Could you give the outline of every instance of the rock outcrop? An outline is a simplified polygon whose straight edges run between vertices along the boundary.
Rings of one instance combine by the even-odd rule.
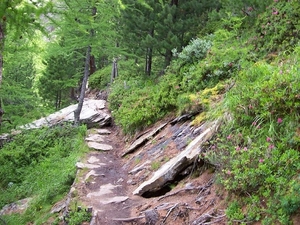
[[[111,116],[105,108],[106,100],[97,100],[89,99],[84,101],[82,109],[80,116],[80,122],[85,124],[89,127],[98,126],[102,127],[111,124]],[[49,126],[49,127],[66,122],[74,122],[74,112],[77,108],[78,104],[74,104],[52,114],[46,117],[40,119],[33,122],[20,127],[20,129],[29,129],[40,128],[44,126]]]

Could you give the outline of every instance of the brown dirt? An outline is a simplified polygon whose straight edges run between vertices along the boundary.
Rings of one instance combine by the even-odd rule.
[[[172,141],[172,136],[176,130],[176,127],[169,125],[135,152],[122,158],[120,157],[135,138],[129,138],[123,135],[117,126],[106,127],[112,133],[106,136],[105,142],[113,146],[113,150],[107,152],[95,151],[91,151],[83,162],[87,162],[90,157],[98,158],[98,163],[106,164],[95,170],[100,176],[94,176],[85,181],[84,178],[90,170],[81,170],[79,174],[78,180],[74,186],[76,190],[72,200],[79,204],[93,208],[94,214],[93,224],[109,225],[126,224],[170,224],[174,225],[191,224],[226,224],[224,208],[224,193],[214,184],[214,174],[211,169],[196,162],[197,168],[183,179],[179,181],[169,184],[170,191],[155,197],[145,198],[131,194],[139,185],[150,177],[152,172],[156,169],[154,165],[161,165],[184,149],[191,137],[179,143]],[[108,196],[101,196],[87,197],[87,195],[99,191],[99,188],[108,184],[117,186],[109,196],[110,198],[118,196],[128,196],[127,200],[122,202],[107,204],[100,203],[102,199]],[[137,166],[146,162],[148,160],[152,161],[144,169],[136,174],[129,174],[128,172]]]

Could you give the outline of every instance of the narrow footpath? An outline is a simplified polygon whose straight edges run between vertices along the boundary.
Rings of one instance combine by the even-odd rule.
[[[90,224],[96,225],[101,224],[122,224],[116,219],[121,218],[127,218],[131,216],[130,214],[133,202],[128,195],[127,181],[128,179],[128,172],[122,167],[123,163],[123,159],[119,156],[124,145],[122,138],[119,134],[118,130],[114,127],[108,127],[104,129],[89,129],[86,141],[91,150],[84,161],[78,162],[76,166],[79,170],[76,183],[73,188],[74,196],[79,203],[92,208],[93,216],[92,222]]]

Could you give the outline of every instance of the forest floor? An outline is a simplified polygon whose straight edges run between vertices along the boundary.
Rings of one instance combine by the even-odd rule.
[[[73,186],[73,201],[78,205],[92,208],[93,212],[92,225],[100,225],[136,224],[140,225],[145,224],[170,224],[174,225],[193,224],[226,224],[225,207],[226,193],[215,184],[215,177],[213,169],[207,165],[193,166],[193,169],[187,172],[175,181],[167,185],[155,193],[149,193],[144,196],[132,195],[133,191],[143,182],[148,179],[156,169],[180,151],[180,142],[178,146],[174,142],[169,141],[174,133],[174,127],[168,126],[158,133],[154,138],[138,149],[138,152],[121,157],[127,148],[135,139],[124,136],[117,126],[113,125],[109,127],[105,127],[109,134],[105,134],[103,143],[112,146],[112,150],[108,151],[97,151],[91,150],[81,162],[85,166],[78,170],[76,181]],[[152,128],[159,126],[162,121],[152,126]],[[94,133],[98,130],[92,129],[88,133]],[[158,146],[162,147],[157,152]],[[165,143],[163,147],[160,143]],[[138,138],[141,134],[136,135]]]

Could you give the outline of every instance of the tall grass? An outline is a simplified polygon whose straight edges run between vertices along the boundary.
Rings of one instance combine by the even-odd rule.
[[[37,224],[42,224],[50,217],[49,213],[52,205],[62,198],[69,190],[71,184],[72,184],[76,174],[75,164],[88,149],[85,145],[84,140],[86,129],[84,126],[78,127],[67,125],[61,127],[37,129],[38,130],[23,131],[23,133],[15,137],[13,141],[5,145],[0,151],[0,161],[1,165],[0,178],[0,186],[1,190],[0,199],[0,208],[5,205],[27,197],[32,197],[29,207],[24,214],[17,214],[4,217],[8,224],[26,224],[30,222]]]

